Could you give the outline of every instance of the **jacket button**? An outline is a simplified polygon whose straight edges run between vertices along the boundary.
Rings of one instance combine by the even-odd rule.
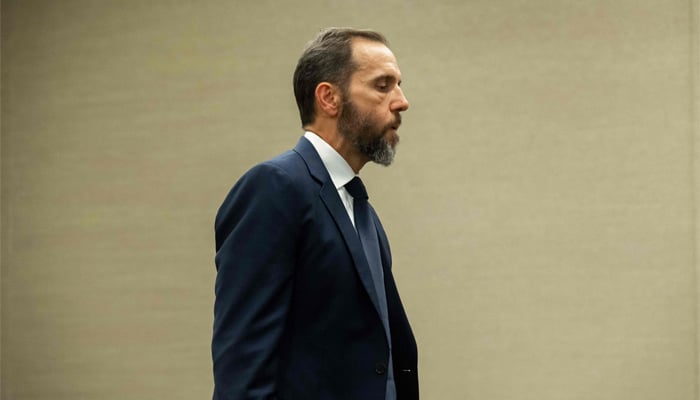
[[[375,371],[378,375],[382,375],[386,373],[387,368],[386,364],[382,363],[377,363],[375,366]]]

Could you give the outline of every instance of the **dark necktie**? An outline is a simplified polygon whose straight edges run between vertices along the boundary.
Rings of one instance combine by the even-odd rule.
[[[383,270],[377,233],[377,229],[372,218],[368,202],[368,196],[365,188],[360,178],[356,176],[344,186],[354,199],[353,207],[354,211],[355,226],[361,241],[362,246],[368,262],[373,280],[378,301],[380,315],[387,337],[388,342],[390,346],[390,353],[389,364],[387,370],[387,380],[386,400],[396,400],[395,385],[393,378],[393,368],[391,354],[391,335],[389,325],[388,313]]]

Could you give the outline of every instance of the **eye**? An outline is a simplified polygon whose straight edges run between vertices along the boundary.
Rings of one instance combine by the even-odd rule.
[[[382,82],[377,82],[375,85],[376,88],[381,91],[386,91],[390,90],[390,85],[385,81],[380,81]]]

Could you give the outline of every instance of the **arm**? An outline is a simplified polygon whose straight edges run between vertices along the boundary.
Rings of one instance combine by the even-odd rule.
[[[289,176],[278,167],[268,164],[261,164],[244,175],[232,190],[220,209],[215,223],[217,276],[215,287],[214,324],[212,351],[214,365],[215,399],[266,399],[275,395],[278,358],[277,350],[283,331],[292,291],[294,263],[299,226],[299,198]]]

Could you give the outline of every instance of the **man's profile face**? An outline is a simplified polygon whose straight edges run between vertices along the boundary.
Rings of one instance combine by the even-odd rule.
[[[338,131],[351,140],[359,152],[369,160],[384,165],[389,165],[393,160],[399,137],[397,131],[401,123],[400,112],[408,109],[408,103],[400,87],[401,73],[393,53],[383,44],[363,39],[353,39],[353,60],[357,68],[352,75],[347,89],[343,95],[343,105],[338,118]]]

